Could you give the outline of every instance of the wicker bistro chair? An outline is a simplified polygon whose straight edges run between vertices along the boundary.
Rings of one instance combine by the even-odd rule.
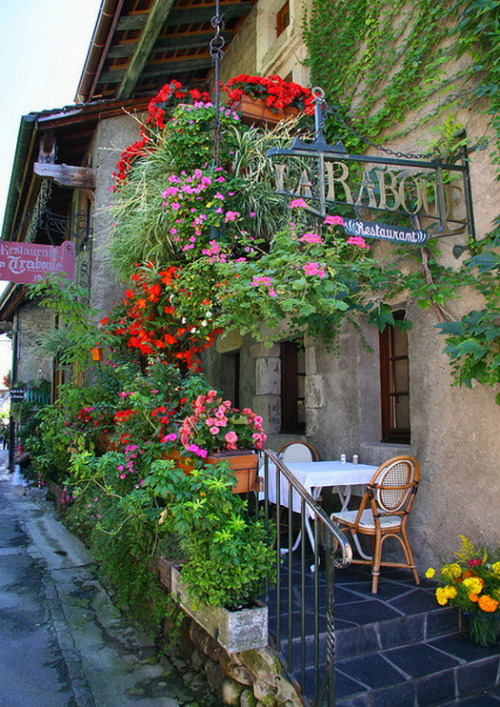
[[[331,519],[338,524],[340,530],[350,531],[361,558],[354,558],[353,563],[372,565],[372,593],[377,594],[381,566],[407,568],[412,571],[416,584],[420,583],[406,530],[407,519],[417,492],[420,474],[420,464],[412,457],[400,456],[388,460],[379,467],[373,476],[362,499],[358,510],[340,512],[331,514]],[[404,550],[405,562],[382,561],[383,543],[390,537],[396,538]],[[358,535],[367,535],[373,537],[373,556],[366,555],[360,545]]]
[[[296,442],[292,441],[281,446],[277,453],[278,457],[285,462],[304,462],[319,461],[319,454],[313,446],[306,442]]]
[[[310,443],[299,441],[294,441],[283,444],[277,452],[278,457],[286,464],[288,462],[310,462],[319,461],[319,455],[316,449]],[[296,550],[302,539],[302,533],[299,531],[292,548],[292,552]],[[321,492],[321,488],[316,488],[313,493],[315,500],[318,500]],[[283,513],[285,509],[281,509],[280,514],[280,518]],[[284,549],[282,551],[284,555],[288,551]]]

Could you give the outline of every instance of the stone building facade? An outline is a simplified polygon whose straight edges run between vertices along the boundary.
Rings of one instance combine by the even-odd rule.
[[[447,357],[443,354],[444,340],[435,327],[440,320],[439,311],[417,309],[409,292],[393,305],[395,310],[403,312],[415,323],[407,336],[409,401],[407,425],[410,431],[405,439],[382,441],[381,338],[377,330],[362,319],[359,323],[361,333],[347,327],[340,332],[335,354],[316,341],[305,340],[295,353],[293,373],[296,401],[299,409],[297,420],[283,424],[283,398],[289,386],[286,328],[281,342],[268,348],[234,332],[226,332],[206,355],[205,364],[210,381],[229,395],[237,393],[240,406],[250,405],[264,417],[272,449],[296,437],[312,442],[323,459],[359,454],[360,461],[375,465],[397,454],[410,454],[418,459],[422,468],[421,484],[409,526],[420,573],[439,556],[448,556],[456,547],[459,532],[479,543],[500,545],[500,528],[497,511],[500,500],[500,481],[498,472],[500,411],[491,389],[475,384],[471,390],[454,386]],[[258,0],[227,49],[221,65],[221,80],[240,74],[274,74],[307,85],[306,51],[302,33],[303,5],[297,0]],[[96,171],[96,187],[91,205],[93,238],[90,259],[90,306],[105,313],[121,294],[123,285],[110,270],[106,257],[111,224],[112,173],[120,152],[138,137],[138,122],[132,113],[103,114],[98,119],[85,158]],[[494,219],[499,187],[487,153],[478,151],[471,155],[470,165],[473,202],[478,239],[485,237]],[[430,137],[425,128],[408,133],[403,142],[388,143],[391,148],[409,153]],[[471,134],[489,134],[488,116],[464,113],[458,116]],[[476,306],[471,292],[464,291],[459,299],[447,304],[453,317],[457,317]],[[451,251],[456,240],[447,240],[443,246],[443,257],[452,267],[455,262]],[[281,32],[277,33],[278,19],[286,4],[288,14]],[[374,249],[383,254],[385,246],[377,243]]]

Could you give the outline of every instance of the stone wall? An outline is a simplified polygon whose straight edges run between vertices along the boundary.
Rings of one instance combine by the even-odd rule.
[[[318,342],[306,341],[306,377],[307,439],[315,445],[323,459],[358,454],[361,462],[376,464],[399,454],[412,454],[422,466],[422,481],[410,521],[410,533],[420,573],[440,557],[451,557],[458,544],[457,534],[465,534],[474,542],[500,546],[498,510],[500,503],[500,479],[498,475],[500,407],[495,404],[495,390],[476,384],[470,390],[453,385],[449,360],[443,352],[445,341],[434,325],[442,320],[442,314],[434,308],[426,311],[416,308],[408,291],[393,307],[406,309],[415,326],[409,333],[411,444],[381,444],[381,427],[378,331],[363,321],[358,322],[370,350],[364,346],[359,332],[347,328],[340,331],[338,356],[329,352]],[[276,37],[276,12],[284,5],[280,0],[259,0],[224,59],[223,79],[239,73],[279,74],[307,84],[307,75],[300,63],[304,55],[300,26],[302,6],[294,0],[290,2],[291,24],[280,37]],[[496,138],[489,124],[490,116],[480,110],[469,110],[465,102],[454,105],[454,119],[464,127],[472,141],[479,135],[490,141],[486,149],[471,151],[469,166],[477,238],[482,239],[491,229],[498,212],[498,184],[491,158]],[[241,351],[248,350],[256,370],[253,406],[264,418],[271,448],[277,449],[288,438],[280,434],[280,391],[278,346],[269,349],[248,344]],[[409,106],[405,120],[397,125],[399,139],[385,142],[385,147],[406,153],[423,153],[446,118],[439,109],[444,97],[440,94],[424,105]],[[465,290],[457,294],[461,297],[445,304],[450,319],[458,319],[466,312],[483,306],[476,293]],[[467,235],[460,234],[439,239],[441,263],[455,269],[461,264],[453,255],[453,245],[464,245]],[[460,70],[468,60],[465,55],[460,61],[442,68],[451,75]],[[371,247],[381,257],[387,257],[391,245],[378,243]],[[429,111],[434,117],[429,123],[421,122]],[[367,153],[380,154],[375,148],[368,148]],[[459,190],[455,189],[455,196],[464,199]]]
[[[109,256],[109,247],[113,217],[112,209],[113,195],[111,188],[114,183],[112,175],[122,151],[139,138],[139,122],[129,115],[118,116],[100,122],[94,136],[92,148],[93,163],[97,171],[97,182],[93,220],[93,241],[91,259],[91,286],[90,307],[106,314],[115,302],[120,300],[124,289],[110,265]]]
[[[285,676],[279,660],[273,650],[269,647],[230,654],[189,615],[184,615],[181,625],[175,628],[167,621],[165,625],[164,634],[168,643],[175,642],[183,658],[196,670],[204,673],[213,692],[224,704],[237,707],[302,707],[303,703],[299,696],[295,687]],[[159,559],[159,580],[167,591],[171,591],[171,563],[165,559]]]
[[[22,355],[18,359],[17,380],[26,383],[31,381],[52,380],[52,356],[41,354],[40,348],[37,342],[41,340],[48,330],[52,329],[54,325],[54,316],[51,311],[38,307],[35,302],[25,300],[18,312],[18,351],[22,351]]]

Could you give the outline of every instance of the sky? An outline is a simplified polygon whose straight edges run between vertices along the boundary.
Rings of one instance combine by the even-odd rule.
[[[0,222],[3,225],[5,206],[9,185],[21,116],[31,112],[64,107],[74,103],[74,99],[96,21],[101,0],[0,0],[0,26],[2,30],[0,49]],[[0,346],[0,377],[10,368],[10,354],[4,346]],[[0,294],[7,283],[0,281]]]
[[[100,0],[0,0],[0,25],[2,29],[2,39],[0,43],[0,148],[0,220],[3,225],[4,212],[21,116],[31,112],[63,107],[74,103],[74,99],[100,6]]]

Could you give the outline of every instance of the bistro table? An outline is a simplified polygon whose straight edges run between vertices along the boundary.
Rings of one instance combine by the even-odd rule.
[[[284,464],[301,485],[317,500],[323,488],[330,487],[335,488],[341,501],[343,511],[347,509],[354,486],[366,487],[379,467],[375,465],[357,464],[335,460],[330,461],[306,462],[289,462]],[[276,474],[276,466],[270,462],[268,466],[268,500],[272,503],[277,503]],[[280,505],[288,507],[289,500],[288,481],[284,474],[279,474],[280,482]],[[305,526],[314,551],[314,537],[310,523],[311,513],[307,508],[305,515]],[[302,507],[300,495],[293,490],[292,495],[292,510],[301,514]],[[300,534],[293,548],[295,550],[300,541]],[[265,476],[263,467],[260,471],[260,475]]]

